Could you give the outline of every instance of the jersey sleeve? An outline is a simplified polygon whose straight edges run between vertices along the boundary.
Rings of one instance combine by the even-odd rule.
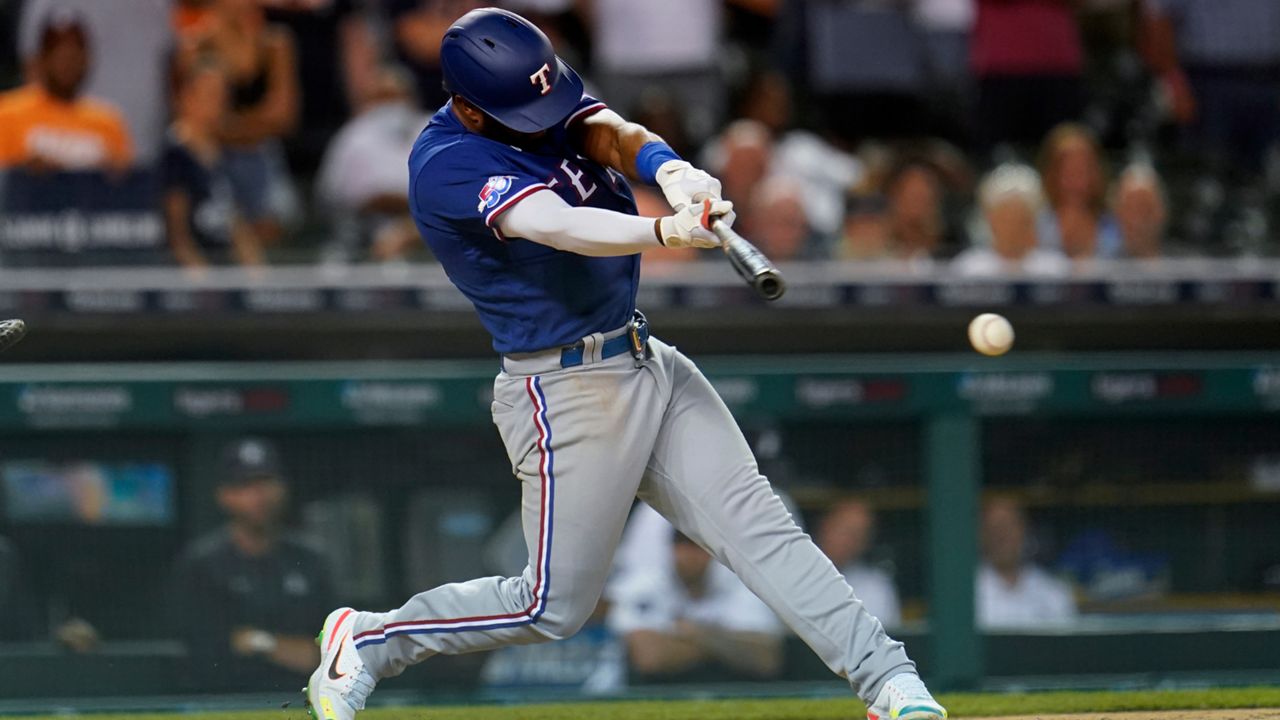
[[[574,109],[567,117],[564,123],[565,129],[571,129],[575,124],[580,122],[603,110],[607,109],[607,105],[602,101],[590,95],[584,94],[582,98]]]
[[[546,182],[526,175],[511,174],[491,176],[484,180],[477,194],[477,212],[483,217],[485,225],[492,229],[497,229],[496,222],[501,215],[511,209],[516,203],[534,193],[549,188]]]
[[[411,202],[416,213],[433,217],[454,225],[478,225],[489,229],[502,239],[496,224],[498,218],[525,197],[549,187],[546,179],[521,166],[517,158],[507,156],[501,151],[489,149],[456,148],[447,158],[439,156],[417,171],[413,180]]]

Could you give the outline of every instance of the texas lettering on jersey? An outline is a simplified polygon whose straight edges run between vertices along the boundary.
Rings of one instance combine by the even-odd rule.
[[[503,354],[535,351],[576,343],[581,337],[623,326],[632,317],[639,278],[640,256],[592,257],[566,252],[517,237],[504,237],[499,226],[504,213],[530,195],[547,190],[558,194],[566,203],[635,215],[635,200],[625,179],[618,173],[582,155],[571,131],[575,124],[606,107],[599,101],[585,95],[573,111],[534,145],[521,149],[470,131],[461,124],[448,104],[435,115],[415,144],[410,160],[410,207],[418,229],[454,284],[474,303],[481,321],[494,337],[494,349]]]

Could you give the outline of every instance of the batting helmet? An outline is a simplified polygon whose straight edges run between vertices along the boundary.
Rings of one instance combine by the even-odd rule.
[[[518,132],[531,133],[544,130],[563,120],[573,109],[583,95],[583,84],[576,72],[556,55],[549,39],[525,18],[506,10],[486,8],[472,11],[459,18],[443,36],[440,55],[445,89],[464,98],[504,125]]]

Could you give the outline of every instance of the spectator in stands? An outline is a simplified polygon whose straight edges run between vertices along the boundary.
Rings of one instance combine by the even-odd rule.
[[[1040,182],[1035,170],[1027,166],[1010,164],[998,167],[987,175],[979,185],[978,198],[989,244],[972,246],[958,255],[952,263],[952,269],[962,276],[986,276],[1015,273],[1049,276],[1063,275],[1069,271],[1069,263],[1059,251],[1041,246],[1037,234],[1037,218],[1044,205]]]
[[[355,0],[260,0],[264,6],[267,21],[289,29],[296,43],[301,95],[300,110],[305,122],[300,123],[288,141],[290,163],[295,171],[309,174],[315,171],[317,162],[330,139],[355,108],[368,101],[368,94],[373,91],[378,58],[378,50],[372,29]]]
[[[180,636],[186,641],[193,667],[203,686],[240,689],[295,690],[320,659],[312,635],[334,603],[333,589],[326,559],[286,531],[283,524],[288,492],[276,449],[262,439],[242,439],[227,447],[217,490],[217,503],[229,519],[225,527],[193,543],[183,554],[175,569],[173,601]]]
[[[724,33],[723,0],[648,0],[639,4],[633,0],[592,0],[584,4],[593,44],[593,73],[601,88],[602,99],[625,115],[634,111],[646,90],[657,86],[674,96],[685,117],[685,125],[692,140],[699,144],[709,138],[725,113],[726,99],[724,82],[720,74],[721,42]]]
[[[397,60],[413,73],[416,83],[415,93],[423,107],[440,107],[450,98],[442,87],[443,79],[439,57],[440,45],[445,33],[455,20],[470,10],[492,4],[478,0],[385,0],[385,10],[391,25],[390,29]]]
[[[109,103],[121,113],[130,134],[135,165],[152,167],[159,158],[165,127],[169,120],[169,92],[168,79],[174,47],[172,27],[163,21],[169,1],[163,0],[25,0],[23,11],[18,47],[25,59],[37,55],[41,31],[49,14],[72,12],[82,20],[89,41],[93,62],[84,82],[83,94]]]
[[[721,181],[724,198],[743,203],[752,198],[758,185],[768,176],[771,166],[773,143],[767,127],[757,121],[739,120],[728,125],[716,140],[709,144],[706,150],[705,166]]]
[[[971,64],[977,83],[976,137],[984,151],[1006,142],[1027,145],[1037,143],[1054,125],[1080,118],[1085,101],[1082,77],[1084,58],[1075,12],[1076,0],[977,0],[977,13],[971,41]]]
[[[1167,206],[1163,185],[1157,172],[1150,165],[1137,164],[1127,167],[1118,178],[1113,192],[1112,207],[1119,229],[1122,256],[1129,259],[1154,260],[1162,257],[1167,216]]]
[[[1092,132],[1078,124],[1067,123],[1057,127],[1046,137],[1040,152],[1039,167],[1048,204],[1039,221],[1040,241],[1047,247],[1060,250],[1069,258],[1078,262],[1101,258],[1115,258],[1121,253],[1119,229],[1106,207],[1107,179],[1100,146]]]
[[[953,244],[947,237],[947,225],[943,209],[943,192],[942,179],[936,167],[922,159],[908,158],[892,170],[885,183],[884,193],[887,200],[887,217],[890,255],[895,259],[911,265],[928,265],[944,251],[946,245]]]
[[[812,131],[794,126],[792,89],[784,76],[776,72],[762,72],[753,77],[740,103],[740,115],[766,129],[772,141],[768,168],[769,172],[790,175],[804,183],[806,212],[815,235],[825,240],[838,239],[845,212],[845,194],[866,175],[859,159],[835,146],[825,138]],[[713,144],[707,151],[708,157],[720,154]]]
[[[961,102],[969,90],[972,79],[968,62],[970,39],[976,15],[976,0],[914,0],[914,18],[923,35],[931,81],[930,91]]]
[[[804,188],[801,182],[789,176],[778,175],[769,178],[759,185],[748,204],[740,215],[743,229],[770,259],[779,262],[817,258],[827,255],[826,248],[820,247],[813,237],[804,202]]]
[[[81,92],[90,67],[91,42],[84,21],[73,12],[50,12],[39,35],[38,51],[30,66],[32,82],[0,96],[0,169],[22,166],[32,170],[79,171],[124,171],[133,161],[129,134],[123,118],[113,107],[99,101],[84,97]]]
[[[1076,616],[1075,601],[1070,587],[1026,559],[1026,517],[1021,505],[1009,498],[998,498],[987,502],[982,509],[981,528],[982,565],[978,569],[975,588],[977,621],[984,629],[1011,628],[1029,628],[1070,623]]]
[[[195,41],[210,31],[214,20],[212,5],[213,0],[174,0],[173,9],[171,19],[173,28],[181,44],[186,45]]]
[[[779,6],[778,46],[793,81],[815,102],[823,129],[851,144],[870,138],[904,138],[933,134],[934,128],[924,101],[928,79],[927,59],[909,3],[871,0],[792,0]],[[867,107],[876,107],[876,112],[867,112]]]
[[[611,592],[612,607],[607,620],[608,627],[626,641],[632,676],[657,677],[717,672],[760,678],[774,677],[781,669],[783,627],[767,606],[748,590],[731,572],[688,538],[676,532],[672,545],[672,566],[628,574]]]
[[[257,0],[213,0],[207,26],[184,50],[181,66],[193,65],[201,54],[211,54],[226,70],[229,87],[229,110],[222,124],[221,137],[224,148],[224,160],[238,207],[262,243],[269,245],[281,239],[284,227],[297,211],[296,191],[284,160],[282,138],[292,133],[298,121],[299,101],[298,71],[293,39],[286,28],[267,23]]]
[[[378,70],[371,90],[357,115],[340,130],[327,150],[318,175],[316,191],[321,205],[335,215],[335,236],[329,257],[350,258],[354,256],[382,261],[402,258],[422,245],[408,210],[408,168],[405,161],[414,142],[429,118],[414,102],[411,77],[403,69],[387,66]]]
[[[1146,0],[1145,47],[1148,62],[1164,86],[1174,120],[1186,126],[1188,144],[1200,154],[1209,154],[1216,171],[1240,169],[1251,175],[1261,172],[1269,148],[1280,140],[1280,16],[1280,4],[1272,0]]]
[[[871,261],[889,259],[889,233],[886,212],[886,202],[883,196],[875,193],[854,194],[849,198],[837,256],[843,259]]]
[[[926,107],[935,126],[932,135],[966,146],[971,144],[975,92],[973,78],[968,60],[971,34],[976,14],[975,0],[912,0],[913,19],[917,29],[926,60]]]
[[[817,543],[845,578],[868,612],[877,617],[887,627],[897,627],[901,622],[901,611],[897,590],[889,573],[865,560],[871,548],[875,530],[875,518],[871,506],[860,500],[852,499],[840,502],[831,508],[818,524]]]
[[[261,248],[253,231],[237,211],[218,133],[227,105],[227,84],[224,70],[213,59],[206,59],[184,68],[176,83],[175,120],[166,137],[166,146],[162,159],[163,209],[170,248],[176,261],[184,267],[201,268],[211,263],[226,264],[233,261],[246,265],[258,265],[263,261]]]

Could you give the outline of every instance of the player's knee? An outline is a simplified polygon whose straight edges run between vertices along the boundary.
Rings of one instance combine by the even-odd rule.
[[[548,640],[560,640],[569,638],[578,633],[590,617],[592,609],[588,608],[584,611],[576,611],[565,613],[546,613],[534,623],[534,629]]]

